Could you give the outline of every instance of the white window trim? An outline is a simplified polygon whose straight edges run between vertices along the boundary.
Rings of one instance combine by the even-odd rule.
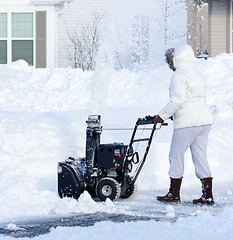
[[[7,12],[7,63],[12,62],[12,48],[11,33],[11,12]]]
[[[0,38],[0,40],[7,40],[7,63],[13,62],[12,61],[12,40],[32,40],[33,42],[33,66],[36,66],[36,40],[35,42],[36,36],[36,31],[35,26],[36,28],[35,19],[35,11],[3,11],[0,13],[7,13],[7,38]],[[31,38],[13,38],[12,35],[12,26],[11,22],[12,18],[12,13],[33,13],[33,37]]]

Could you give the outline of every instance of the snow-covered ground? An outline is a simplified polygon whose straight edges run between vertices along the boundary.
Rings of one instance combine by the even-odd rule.
[[[181,193],[181,197],[185,204],[175,205],[160,204],[156,200],[156,195],[166,193],[169,182],[167,173],[169,165],[168,156],[172,131],[172,123],[158,131],[155,137],[146,163],[137,183],[137,190],[132,198],[115,202],[94,202],[86,191],[78,201],[71,199],[60,199],[57,194],[57,162],[62,161],[69,156],[78,157],[84,157],[85,143],[86,120],[89,114],[101,114],[103,128],[116,127],[133,127],[138,117],[143,117],[149,114],[154,115],[162,108],[168,99],[168,87],[172,73],[165,64],[157,69],[137,72],[131,72],[127,70],[115,71],[111,69],[100,69],[94,72],[84,72],[79,69],[35,69],[30,67],[23,61],[19,61],[6,65],[0,65],[0,193],[0,225],[10,229],[17,228],[17,222],[34,218],[61,217],[73,214],[95,213],[99,212],[143,216],[148,216],[152,218],[163,216],[167,219],[178,219],[174,221],[156,221],[119,223],[107,222],[101,222],[89,227],[58,228],[54,229],[47,235],[38,236],[34,239],[77,239],[77,235],[81,239],[118,239],[123,235],[128,239],[216,239],[230,239],[233,233],[233,166],[232,161],[233,147],[233,55],[223,54],[211,59],[195,61],[197,68],[201,70],[206,77],[208,87],[207,92],[208,103],[216,117],[209,139],[208,156],[214,179],[214,195],[216,203],[216,207],[198,207],[187,203],[201,194],[200,182],[196,179],[190,153],[187,152],[184,178]],[[102,131],[102,143],[121,142],[128,144],[131,135],[131,131]],[[10,239],[12,238],[0,235],[0,239]]]

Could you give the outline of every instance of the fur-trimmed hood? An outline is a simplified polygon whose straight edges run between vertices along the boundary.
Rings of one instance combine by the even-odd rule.
[[[175,67],[178,69],[183,66],[193,65],[194,59],[195,59],[193,50],[192,49],[190,45],[186,44],[183,45],[175,49],[174,53],[174,57],[173,59]]]

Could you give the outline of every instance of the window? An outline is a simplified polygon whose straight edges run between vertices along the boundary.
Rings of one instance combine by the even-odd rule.
[[[0,40],[0,64],[6,64],[7,62],[7,41],[5,40]]]
[[[15,60],[23,59],[29,63],[31,65],[33,65],[33,41],[29,40],[13,40],[12,43],[12,61],[17,61]]]
[[[7,62],[7,13],[0,13],[0,64],[6,64]]]
[[[26,61],[31,65],[33,65],[34,51],[34,13],[30,12],[14,12],[12,13],[0,13],[0,64],[18,60],[22,59]]]
[[[0,13],[0,38],[6,38],[7,36],[7,13]]]
[[[29,63],[31,65],[33,65],[33,13],[12,13],[12,19],[11,17],[12,27],[12,40],[13,38],[12,42],[12,61],[15,61],[19,59],[23,59]]]
[[[33,38],[33,13],[12,13],[12,37],[15,38]]]

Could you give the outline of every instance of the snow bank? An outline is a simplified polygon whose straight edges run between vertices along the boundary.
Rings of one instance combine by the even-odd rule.
[[[1,222],[9,222],[24,216],[40,216],[52,214],[66,214],[84,212],[110,211],[114,213],[118,211],[126,212],[126,208],[114,203],[96,203],[91,199],[81,198],[78,202],[71,199],[60,199],[57,195],[57,162],[61,161],[70,156],[79,157],[84,157],[86,120],[89,113],[97,113],[102,115],[102,126],[107,127],[133,127],[137,118],[150,114],[156,114],[168,99],[168,88],[172,72],[165,65],[159,68],[140,72],[131,72],[127,70],[115,71],[107,68],[104,72],[84,72],[79,69],[36,69],[29,67],[23,60],[7,65],[0,65],[0,166],[1,178],[0,189],[1,193],[0,200]],[[233,55],[222,55],[206,61],[198,60],[195,65],[206,75],[208,86],[207,92],[208,102],[216,117],[209,139],[209,159],[215,182],[214,188],[217,197],[220,184],[229,183],[227,191],[232,191],[231,184],[233,180],[232,148],[233,136],[233,93],[232,89],[233,73]],[[167,188],[168,180],[168,157],[172,128],[171,121],[168,127],[160,130],[155,137],[145,166],[138,180],[137,188],[141,191],[160,190]],[[191,185],[197,186],[198,190],[200,184],[195,175],[189,151],[187,154],[184,181],[184,189]],[[103,131],[102,138],[102,143],[119,142],[129,143],[131,132],[120,133],[116,131],[109,132]],[[113,204],[110,209],[108,204]],[[191,198],[192,194],[187,197]]]

